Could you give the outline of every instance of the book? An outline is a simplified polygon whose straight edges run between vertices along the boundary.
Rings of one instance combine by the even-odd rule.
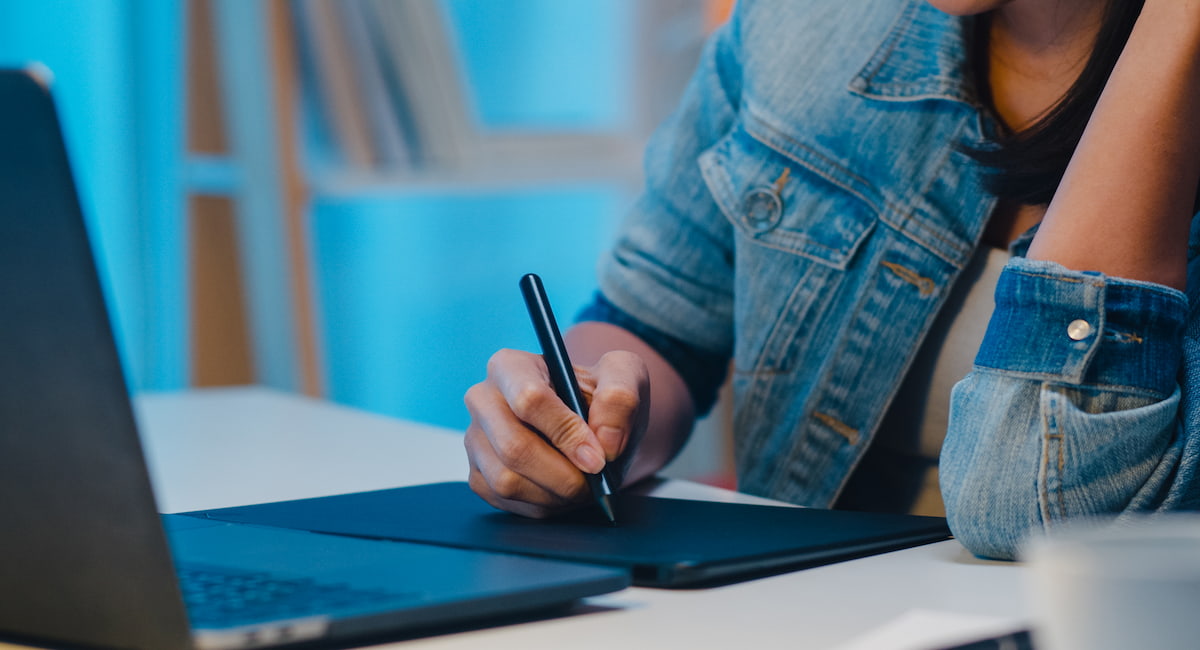
[[[353,67],[358,76],[363,106],[376,152],[378,165],[389,171],[404,170],[412,167],[414,155],[410,141],[403,95],[391,89],[381,59],[383,48],[380,35],[374,25],[363,0],[343,0],[335,3],[328,3],[341,18],[340,23],[345,29],[345,40]]]
[[[470,163],[477,130],[468,107],[461,68],[446,20],[437,0],[367,0],[364,5],[371,22],[379,27],[378,33],[381,37],[384,69],[393,79],[393,86],[402,96],[421,165],[446,170],[460,169]]]
[[[362,100],[363,93],[358,81],[355,64],[350,57],[340,16],[334,9],[334,3],[317,0],[296,0],[292,5],[301,46],[307,53],[321,108],[340,151],[350,165],[364,169],[373,167],[380,157],[373,144]]]

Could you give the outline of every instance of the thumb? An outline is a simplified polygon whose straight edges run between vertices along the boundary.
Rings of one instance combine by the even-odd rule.
[[[592,369],[595,385],[592,393],[588,419],[588,423],[598,439],[607,460],[613,461],[624,452],[631,438],[640,428],[645,426],[649,403],[649,379],[644,363],[638,355],[623,351],[605,353]]]

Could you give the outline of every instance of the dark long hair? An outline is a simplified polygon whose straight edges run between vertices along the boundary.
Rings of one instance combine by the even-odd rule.
[[[1108,0],[1100,30],[1092,53],[1079,77],[1057,104],[1031,126],[1019,132],[1000,134],[994,145],[970,150],[971,155],[991,170],[985,182],[987,189],[999,197],[1021,204],[1037,205],[1050,203],[1109,77],[1128,39],[1145,0]],[[986,25],[980,20],[976,70],[980,71],[979,88],[986,89]]]

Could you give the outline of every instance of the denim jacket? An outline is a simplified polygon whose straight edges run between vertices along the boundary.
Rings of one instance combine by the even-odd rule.
[[[679,107],[652,138],[645,159],[646,188],[600,268],[600,289],[618,323],[653,340],[676,342],[707,366],[682,373],[694,389],[693,374],[717,377],[731,358],[738,487],[744,491],[802,504],[832,505],[868,445],[952,284],[973,255],[996,200],[983,189],[983,170],[964,150],[987,141],[995,126],[974,91],[967,50],[972,21],[947,16],[920,0],[740,0],[731,21],[712,38]],[[1082,513],[1200,506],[1195,479],[1198,413],[1177,378],[1192,376],[1196,328],[1183,294],[1167,288],[1070,270],[1017,257],[1005,269],[997,291],[997,307],[974,371],[956,388],[942,462],[943,491],[951,527],[966,547],[983,556],[1010,557],[1027,531]]]

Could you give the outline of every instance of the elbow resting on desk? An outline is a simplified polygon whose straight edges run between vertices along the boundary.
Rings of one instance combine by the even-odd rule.
[[[1181,292],[1157,285],[1067,270],[1055,264],[1018,258],[1009,263],[998,284],[995,310],[973,371],[955,387],[940,467],[941,487],[951,530],[976,556],[1015,559],[1026,536],[1048,530],[1067,520],[1084,516],[1200,508],[1200,493],[1196,473],[1200,458],[1200,397],[1190,384],[1200,352],[1193,337],[1184,337],[1188,302]]]
[[[1176,414],[1180,398],[1178,390],[1165,399],[1011,377],[989,370],[975,370],[955,388],[950,429],[941,460],[942,489],[951,530],[966,548],[980,557],[1015,560],[1027,536],[1052,529],[1056,524],[1081,516],[1152,511],[1180,506],[1172,488],[1182,455],[1182,436],[1176,435]]]

